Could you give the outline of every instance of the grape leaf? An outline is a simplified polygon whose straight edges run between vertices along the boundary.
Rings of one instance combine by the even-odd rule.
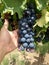
[[[4,6],[5,7],[3,3],[0,3],[0,13],[4,10]]]
[[[20,18],[22,15],[23,8],[22,10],[21,5],[23,4],[24,0],[11,0],[13,1],[9,0],[4,0],[7,6],[9,7],[13,7],[14,8],[14,12],[17,12],[19,15]]]
[[[38,27],[43,27],[45,24],[45,17],[43,16],[38,20],[37,21],[36,25],[40,26]]]
[[[45,29],[49,21],[49,13],[48,15],[49,11],[48,13],[46,9],[43,9],[42,12],[42,17],[40,19],[36,20],[36,25],[35,23],[34,28],[37,24],[40,28],[41,27],[45,26]]]
[[[46,3],[47,5],[48,0],[41,0],[43,1],[39,0],[35,0],[36,2],[37,7],[39,10],[43,10],[41,9],[46,8]]]
[[[47,11],[45,15],[46,25],[49,21],[49,12]]]

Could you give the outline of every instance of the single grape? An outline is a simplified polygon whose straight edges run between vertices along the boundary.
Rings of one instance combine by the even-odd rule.
[[[34,20],[35,20],[35,17],[32,16],[31,19]]]
[[[25,34],[28,32],[25,30],[23,30],[22,33]]]
[[[30,10],[28,8],[26,11],[25,9],[23,15],[26,16],[30,16],[31,14]]]
[[[26,29],[29,27],[27,23],[25,26]]]
[[[29,48],[35,48],[35,47],[34,43],[30,43],[29,46]]]
[[[19,29],[23,30],[26,28],[22,27]]]
[[[32,21],[30,18],[28,21],[29,24],[33,22]]]
[[[25,34],[25,38],[29,38],[30,37],[29,34]]]
[[[27,22],[27,18],[24,18],[23,16],[22,20],[23,22]]]
[[[22,26],[25,26],[27,24],[24,22],[23,21]]]
[[[37,15],[33,14],[31,16],[32,21],[35,21],[36,20],[36,16]]]
[[[19,49],[23,51],[24,51],[25,48],[21,45]]]
[[[34,32],[31,31],[30,34],[33,35],[34,35]]]
[[[32,37],[31,33],[29,36]]]
[[[33,43],[34,39],[33,37],[29,39],[31,40],[29,41],[32,41]]]
[[[30,32],[31,30],[31,28],[28,28],[27,31]]]
[[[25,42],[26,40],[23,36],[21,39],[21,42]]]
[[[32,22],[32,25],[35,24],[35,20],[36,18],[32,16],[31,18]]]
[[[29,38],[25,41],[28,43],[30,43],[30,38]]]
[[[23,43],[23,47],[26,48],[28,47],[28,43]]]

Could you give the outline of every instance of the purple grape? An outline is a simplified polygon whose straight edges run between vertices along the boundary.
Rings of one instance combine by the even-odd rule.
[[[30,39],[33,43],[34,39],[34,38],[30,38]]]
[[[19,31],[20,35],[19,33],[20,39],[20,43],[23,43],[21,44],[20,44],[20,48],[23,49],[29,49],[30,52],[30,48],[31,49],[35,48],[34,41],[34,37],[35,33],[33,32],[33,28],[32,28],[35,22],[36,18],[35,10],[33,5],[31,4],[32,5],[28,5],[26,10],[24,10],[23,15],[24,16],[20,19],[19,24]]]
[[[26,10],[24,10],[23,16],[30,16],[31,15],[31,11],[28,9]]]
[[[26,29],[29,27],[27,23],[25,26]]]
[[[32,23],[32,20],[30,19],[29,18],[28,23]]]
[[[32,20],[36,19],[32,16],[31,19]]]
[[[30,32],[31,35],[34,35],[34,32]]]
[[[24,30],[26,28],[22,27],[21,26],[21,30]]]
[[[30,37],[29,34],[25,34],[25,38],[29,38]]]
[[[28,32],[25,30],[23,30],[22,33],[25,34]]]
[[[23,43],[23,47],[26,48],[28,47],[28,43]]]
[[[32,37],[31,33],[29,36]]]
[[[29,48],[35,48],[35,47],[34,43],[30,43],[29,46]]]
[[[22,26],[25,26],[27,24],[24,22],[23,21]]]
[[[25,42],[27,40],[24,38],[25,37],[21,38],[21,42]]]
[[[28,32],[32,30],[30,29],[29,27],[27,30]]]
[[[25,48],[21,45],[19,49],[23,51],[24,51]]]
[[[28,43],[30,43],[30,38],[29,38],[25,41]]]
[[[23,23],[24,22],[27,22],[27,18],[22,18]]]

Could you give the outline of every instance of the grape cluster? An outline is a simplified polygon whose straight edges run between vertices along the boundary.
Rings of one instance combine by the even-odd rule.
[[[19,49],[22,50],[26,49],[28,51],[35,48],[34,41],[34,33],[32,27],[34,25],[36,18],[35,10],[34,9],[33,4],[31,7],[30,5],[26,7],[28,8],[25,10],[24,9],[23,16],[19,21],[19,41],[18,39],[19,43]]]

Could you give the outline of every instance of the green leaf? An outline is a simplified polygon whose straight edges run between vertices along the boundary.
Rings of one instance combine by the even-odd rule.
[[[47,11],[45,15],[46,25],[49,21],[49,12]]]
[[[49,26],[49,21],[46,25],[45,23],[45,25],[46,30]]]
[[[23,8],[22,10],[21,6],[24,0],[11,0],[13,1],[9,0],[4,0],[4,1],[8,7],[13,7],[14,8],[14,12],[17,12],[19,15],[20,18],[22,15]]]
[[[42,17],[40,19],[36,20],[36,25],[35,23],[34,28],[37,24],[38,26],[43,28],[43,27],[47,28],[49,25],[48,26],[49,18],[49,11],[48,13],[46,9],[43,9],[42,12]]]
[[[40,11],[41,10],[44,8],[45,10],[46,6],[46,3],[49,1],[47,0],[35,0],[37,5],[37,7]]]
[[[26,9],[25,5],[26,5],[27,0],[24,0],[21,6],[22,9]]]
[[[3,3],[0,3],[0,13],[4,10],[4,6],[5,7]]]
[[[37,22],[36,25],[40,26],[38,27],[43,27],[45,24],[45,16],[42,16],[39,20],[35,21]]]

